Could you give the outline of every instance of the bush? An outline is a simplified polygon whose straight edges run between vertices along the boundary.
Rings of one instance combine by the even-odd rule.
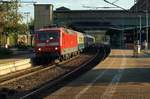
[[[9,39],[9,44],[11,47],[16,45],[17,41],[17,35],[13,33],[12,33],[8,35]]]

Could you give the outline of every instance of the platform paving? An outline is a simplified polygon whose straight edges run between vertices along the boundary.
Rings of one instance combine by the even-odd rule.
[[[145,54],[141,55],[138,57],[133,57],[133,51],[131,50],[112,50],[111,53],[108,58],[107,58],[102,62],[100,63],[94,68],[70,83],[51,94],[45,97],[44,99],[150,99],[150,55]]]
[[[0,59],[0,64],[4,64],[11,63],[17,61],[24,60],[25,59],[29,59],[35,56],[35,54],[31,51],[27,50],[23,51],[18,51],[14,50],[12,56],[8,57],[9,58]]]
[[[3,59],[0,59],[0,76],[7,75],[5,74],[16,72],[16,71],[26,69],[32,67],[32,65],[31,58],[35,56],[33,52],[29,51],[15,51],[15,52],[11,57]]]

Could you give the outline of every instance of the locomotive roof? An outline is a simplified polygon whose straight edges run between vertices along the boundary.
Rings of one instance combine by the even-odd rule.
[[[54,27],[50,28],[42,28],[36,31],[40,31],[53,30],[58,30],[62,29],[57,27]]]
[[[76,31],[62,27],[54,27],[50,28],[43,28],[36,31],[41,31],[54,30],[62,30],[69,34],[80,33],[82,33],[77,31]]]

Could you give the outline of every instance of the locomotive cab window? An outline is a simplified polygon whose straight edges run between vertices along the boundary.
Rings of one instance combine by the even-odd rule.
[[[44,31],[39,31],[38,34],[38,40],[44,41],[47,40],[59,39],[60,36],[58,32]]]

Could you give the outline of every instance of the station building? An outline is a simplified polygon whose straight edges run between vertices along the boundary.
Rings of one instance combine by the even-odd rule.
[[[133,32],[138,32],[138,31],[140,24],[140,16],[138,15],[141,15],[141,26],[144,27],[146,22],[145,15],[145,13],[141,12],[140,11],[136,12],[133,10],[128,11],[118,10],[71,10],[67,8],[63,7],[59,8],[54,11],[53,21],[54,19],[54,24],[56,24],[62,26],[66,26],[76,27],[74,28],[85,32],[96,37],[96,41],[97,43],[106,42],[104,41],[108,38],[110,38],[110,42],[112,47],[115,48],[119,48],[123,47],[128,48],[133,48],[133,45],[134,39],[138,38],[137,35],[139,35]],[[144,31],[144,28],[143,29]]]
[[[61,7],[55,10],[53,13],[49,12],[49,10],[51,10],[52,11],[51,9],[47,9],[48,10],[48,12],[44,11],[46,8],[43,9],[43,10],[35,10],[35,13],[40,13],[42,15],[41,18],[39,17],[40,15],[38,15],[38,17],[40,18],[40,20],[37,19],[35,19],[35,21],[38,20],[40,24],[41,22],[46,22],[48,26],[48,24],[54,24],[59,26],[67,26],[67,27],[71,27],[77,30],[85,32],[86,34],[89,34],[95,36],[96,39],[96,43],[102,43],[102,42],[105,42],[106,40],[108,40],[113,48],[121,48],[124,47],[124,48],[133,48],[133,43],[134,43],[134,40],[138,39],[139,38],[139,33],[140,24],[141,24],[141,27],[143,32],[142,32],[144,36],[142,36],[143,40],[146,39],[145,36],[146,35],[145,27],[146,28],[146,13],[143,13],[144,12],[139,10],[138,12],[137,10],[136,11],[133,9],[138,8],[136,6],[138,6],[139,3],[141,2],[141,0],[138,1],[137,4],[134,5],[129,11],[123,11],[123,10],[71,10],[65,7]],[[49,17],[46,17],[49,18],[48,20],[51,20],[51,21],[42,21],[42,20],[47,20],[45,17],[44,18],[42,18],[43,15],[47,15],[46,13],[51,13],[51,14],[48,14]],[[147,19],[149,20],[150,23],[150,18]],[[42,28],[42,26],[40,26],[40,28]],[[36,5],[37,8],[39,8],[37,7],[38,5]],[[42,7],[44,7],[43,4]],[[37,17],[37,15],[34,16]],[[48,6],[46,5],[45,7]],[[41,7],[41,5],[39,5]],[[148,14],[150,15],[149,13]],[[52,18],[52,19],[49,19]]]
[[[132,7],[131,6],[131,10],[142,11],[146,10],[150,11],[150,1],[148,0],[136,0],[137,3]]]

